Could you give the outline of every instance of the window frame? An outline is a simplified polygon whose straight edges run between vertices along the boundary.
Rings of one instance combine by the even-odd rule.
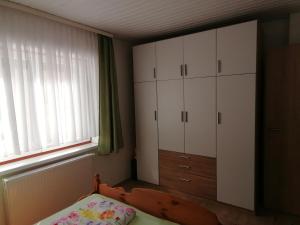
[[[22,155],[8,160],[0,161],[0,166],[8,164],[17,162],[28,159],[34,158],[39,156],[46,155],[52,153],[61,151],[72,148],[85,145],[88,144],[93,143],[91,139],[89,140],[84,141],[74,144],[67,145],[65,146],[59,147],[52,149],[46,150],[36,153],[26,155],[22,156]]]

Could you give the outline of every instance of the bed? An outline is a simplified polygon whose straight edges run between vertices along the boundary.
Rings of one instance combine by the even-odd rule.
[[[94,225],[102,224],[101,222],[97,223],[62,223],[61,221],[79,210],[84,210],[84,207],[94,202],[101,203],[105,202],[111,204],[121,205],[125,207],[134,209],[135,213],[135,216],[128,225],[174,225],[178,224],[187,225],[221,225],[218,220],[215,214],[197,204],[174,196],[168,193],[150,189],[140,188],[134,188],[131,192],[127,192],[121,187],[113,188],[106,184],[101,184],[100,182],[99,175],[96,175],[94,191],[87,196],[83,197],[79,201],[67,208],[37,223],[36,225],[84,224],[89,224]]]

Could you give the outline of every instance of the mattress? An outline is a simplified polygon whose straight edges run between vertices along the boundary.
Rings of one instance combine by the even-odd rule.
[[[134,219],[128,224],[133,225],[175,225],[177,224],[160,218],[158,218],[143,212],[135,208],[125,204],[118,201],[104,196],[99,194],[93,194],[77,202],[69,207],[62,210],[39,222],[34,225],[51,225],[60,218],[84,206],[91,201],[96,199],[99,200],[108,200],[117,203],[122,204],[135,209],[136,211],[136,215]]]

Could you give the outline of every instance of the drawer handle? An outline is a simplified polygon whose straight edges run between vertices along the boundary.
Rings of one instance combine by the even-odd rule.
[[[187,165],[178,165],[178,167],[183,168],[190,169],[191,167]]]
[[[181,155],[178,157],[186,159],[190,159],[190,157],[189,156]]]
[[[187,182],[191,182],[193,180],[184,178],[179,178],[180,181]]]

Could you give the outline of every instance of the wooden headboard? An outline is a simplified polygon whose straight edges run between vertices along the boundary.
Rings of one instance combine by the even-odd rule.
[[[195,203],[179,198],[168,193],[163,192],[155,190],[142,188],[135,188],[130,192],[126,192],[123,187],[119,187],[113,188],[106,184],[101,184],[99,175],[96,175],[95,180],[95,189],[94,193],[98,193],[125,203],[143,211],[154,216],[175,222],[184,225],[221,225],[217,218],[215,214]]]

